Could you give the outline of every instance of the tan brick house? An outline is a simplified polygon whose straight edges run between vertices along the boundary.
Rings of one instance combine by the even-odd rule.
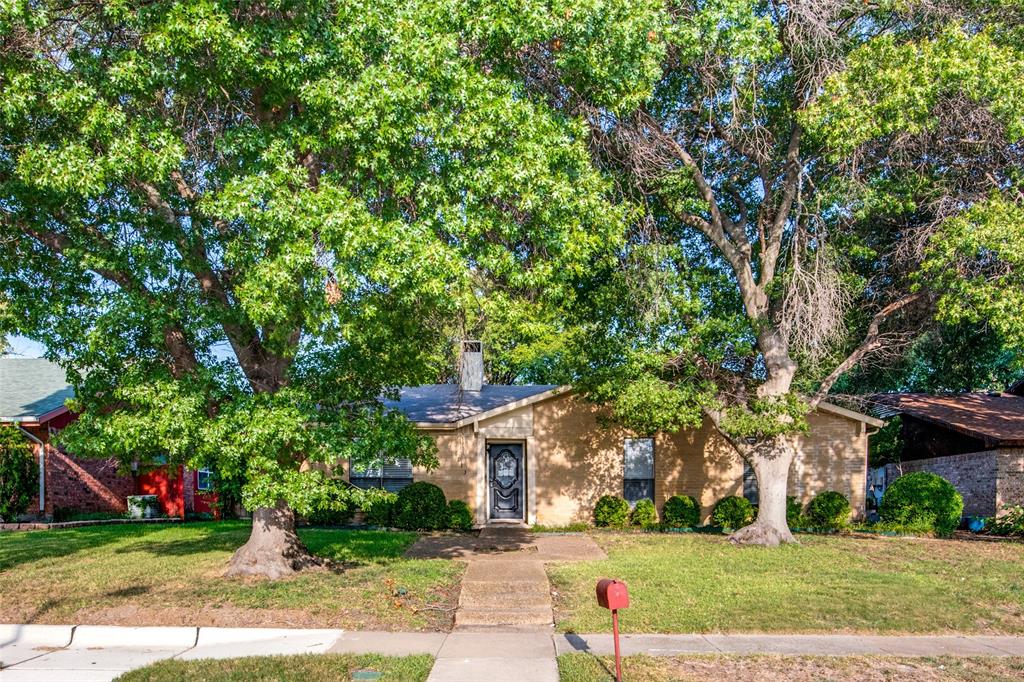
[[[401,463],[355,473],[350,480],[359,485],[381,485],[395,489],[412,480],[427,480],[440,486],[449,499],[463,499],[470,505],[478,525],[499,521],[556,525],[589,520],[596,500],[606,494],[621,495],[632,501],[649,496],[659,508],[673,494],[690,494],[700,502],[706,519],[716,501],[731,494],[757,498],[752,475],[730,445],[709,426],[667,434],[634,434],[620,428],[606,428],[599,423],[600,408],[582,400],[567,386],[502,386],[482,384],[482,359],[464,351],[461,384],[430,385],[405,388],[391,406],[404,412],[422,431],[435,437],[441,466],[430,472],[413,469]],[[824,403],[810,417],[810,432],[802,438],[790,476],[790,493],[808,501],[815,494],[829,488],[849,497],[855,516],[864,513],[868,434],[883,424],[878,419]]]

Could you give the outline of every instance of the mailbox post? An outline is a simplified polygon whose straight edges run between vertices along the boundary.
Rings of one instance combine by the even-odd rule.
[[[611,579],[600,579],[596,586],[596,595],[599,606],[609,609],[612,614],[613,633],[616,669],[616,682],[622,682],[621,661],[618,622],[618,609],[629,607],[629,598],[626,584],[622,581]]]

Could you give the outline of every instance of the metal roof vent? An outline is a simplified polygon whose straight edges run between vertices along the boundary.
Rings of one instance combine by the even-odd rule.
[[[482,341],[478,340],[463,340],[461,345],[460,366],[460,386],[463,391],[480,391],[483,385],[484,375]]]

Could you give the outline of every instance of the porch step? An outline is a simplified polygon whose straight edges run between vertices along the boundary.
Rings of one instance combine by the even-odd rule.
[[[456,627],[490,626],[551,626],[553,622],[553,616],[550,606],[545,607],[537,607],[521,608],[513,610],[502,610],[483,608],[460,608],[456,613],[455,623]]]

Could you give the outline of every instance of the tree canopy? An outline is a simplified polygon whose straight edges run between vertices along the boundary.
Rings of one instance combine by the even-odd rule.
[[[626,105],[646,96],[646,81],[633,72],[657,68],[645,34],[626,30],[633,17],[624,1],[515,13],[503,4],[436,1],[362,3],[289,1],[244,3],[207,0],[187,3],[63,2],[6,3],[0,11],[0,283],[18,328],[41,342],[70,370],[82,416],[62,437],[77,453],[130,460],[165,454],[173,462],[215,466],[225,477],[244,476],[243,499],[248,508],[311,511],[332,491],[322,467],[350,457],[357,466],[384,452],[430,467],[435,461],[432,443],[400,416],[383,410],[379,399],[400,385],[419,383],[436,375],[456,332],[482,317],[520,316],[572,296],[571,282],[618,243],[628,209],[608,199],[608,180],[591,165],[583,125],[533,97],[503,64],[528,46],[564,35],[563,67],[605,103]],[[623,49],[639,59],[620,60]]]

